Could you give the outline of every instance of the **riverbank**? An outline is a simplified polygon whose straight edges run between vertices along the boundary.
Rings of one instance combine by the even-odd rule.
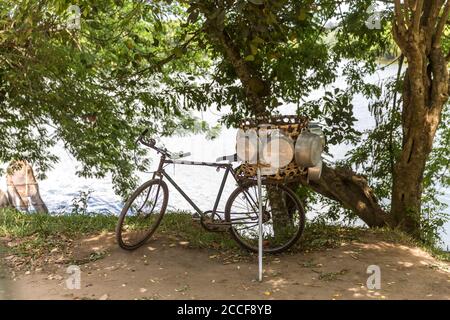
[[[0,237],[4,247],[3,262],[6,266],[1,279],[4,298],[43,299],[192,299],[287,299],[427,299],[431,298],[450,299],[450,264],[435,257],[402,234],[380,230],[369,230],[361,228],[345,228],[320,224],[308,224],[302,239],[294,249],[286,254],[265,257],[265,278],[262,284],[256,282],[257,260],[255,256],[240,250],[226,234],[207,233],[187,214],[168,214],[156,237],[135,252],[125,252],[117,247],[113,232],[117,217],[101,215],[71,215],[58,217],[30,215],[14,212],[1,212],[0,217]],[[371,265],[378,265],[381,270],[381,290],[367,289],[367,268]],[[69,276],[66,272],[69,265],[79,265],[81,273],[81,285],[79,290],[67,289],[66,280]],[[448,259],[447,255],[440,254],[441,259]]]

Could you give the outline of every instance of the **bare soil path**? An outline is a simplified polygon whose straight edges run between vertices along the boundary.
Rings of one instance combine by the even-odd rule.
[[[72,291],[66,287],[66,280],[70,275],[66,273],[67,263],[49,265],[32,271],[7,274],[0,278],[0,298],[9,299],[450,299],[450,264],[438,261],[420,249],[389,243],[370,235],[360,241],[344,244],[339,248],[309,253],[300,253],[266,257],[264,283],[256,283],[257,267],[256,257],[250,257],[243,260],[237,256],[218,255],[216,251],[193,249],[186,243],[163,237],[151,241],[145,246],[133,252],[125,252],[116,245],[112,233],[76,241],[73,248],[74,258],[81,268],[81,289]],[[381,290],[369,290],[365,284],[369,276],[366,272],[369,265],[378,265],[381,270]]]

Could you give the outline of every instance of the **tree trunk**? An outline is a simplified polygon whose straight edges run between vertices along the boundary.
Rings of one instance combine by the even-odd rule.
[[[393,32],[395,40],[401,49],[408,62],[408,67],[405,75],[403,93],[402,126],[403,133],[402,150],[396,162],[393,175],[391,214],[395,226],[415,237],[420,238],[421,199],[422,195],[423,178],[426,163],[432,150],[434,137],[440,122],[443,106],[448,101],[449,79],[446,60],[441,45],[442,33],[450,11],[450,0],[446,4],[440,20],[439,15],[445,1],[425,1],[417,1],[416,6],[412,8],[401,5],[397,0],[395,6],[396,17]]]
[[[333,169],[324,164],[322,171],[322,176],[319,181],[309,182],[309,186],[315,191],[326,197],[339,202],[345,208],[351,210],[370,227],[382,227],[391,224],[388,216],[379,204],[378,200],[369,186],[366,179],[362,176],[356,174],[352,171],[348,169],[338,168]],[[308,185],[306,178],[302,178],[302,185]]]
[[[294,225],[292,220],[290,216],[287,200],[280,191],[275,188],[268,188],[268,196],[270,205],[272,210],[272,214],[274,234],[274,238],[283,238],[292,236],[291,232]]]

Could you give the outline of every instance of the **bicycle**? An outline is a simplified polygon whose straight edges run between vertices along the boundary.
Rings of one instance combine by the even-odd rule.
[[[259,201],[257,183],[254,179],[240,179],[232,163],[237,161],[237,156],[220,157],[214,162],[206,162],[184,161],[180,159],[190,156],[190,153],[171,153],[167,149],[156,146],[156,140],[151,138],[145,138],[149,130],[145,130],[136,141],[154,150],[160,155],[159,165],[152,178],[139,187],[130,197],[125,204],[116,227],[116,238],[120,247],[126,250],[135,250],[147,242],[152,236],[160,225],[167,208],[169,193],[165,179],[176,189],[198,214],[201,225],[208,231],[229,232],[234,240],[243,248],[253,252],[258,252],[259,226]],[[263,215],[263,250],[267,253],[279,253],[291,247],[302,235],[305,224],[305,213],[302,203],[296,194],[288,187],[265,179],[262,183]],[[165,170],[165,166],[172,164],[212,167],[225,170],[219,190],[212,210],[203,212],[194,202],[170,176]],[[226,203],[224,212],[219,212],[218,207],[227,180],[230,173],[238,186],[231,194]]]

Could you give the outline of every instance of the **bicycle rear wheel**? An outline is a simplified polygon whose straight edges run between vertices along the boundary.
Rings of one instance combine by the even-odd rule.
[[[168,198],[168,188],[166,183],[158,178],[145,183],[136,190],[126,203],[120,215],[116,228],[116,238],[120,247],[126,250],[135,250],[144,244],[154,233],[160,224],[167,208]]]
[[[273,183],[267,181],[263,181],[262,188],[263,224],[263,250],[267,253],[279,253],[291,247],[300,237],[303,232],[305,224],[305,214],[303,206],[299,198],[292,190],[285,186]],[[230,225],[230,231],[232,236],[236,242],[246,249],[253,252],[258,252],[259,228],[258,224],[259,220],[259,206],[258,187],[256,182],[252,182],[243,186],[237,188],[231,195],[227,202],[225,210],[225,219]]]

